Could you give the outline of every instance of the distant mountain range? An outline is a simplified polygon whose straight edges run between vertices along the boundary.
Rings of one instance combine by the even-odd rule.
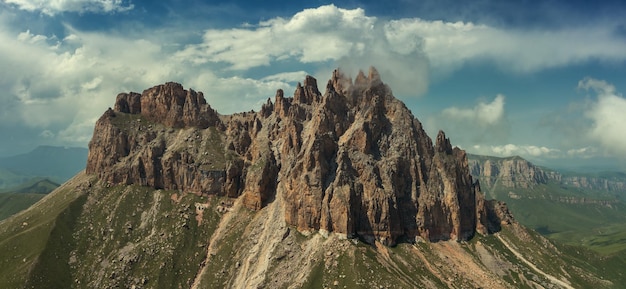
[[[506,202],[516,219],[521,223],[555,240],[574,245],[584,245],[606,254],[626,250],[626,222],[626,174],[619,172],[587,173],[561,173],[557,171],[537,166],[520,157],[501,158],[488,156],[468,155],[470,171],[473,177],[480,181],[481,189],[487,196]]]
[[[41,146],[28,153],[7,157],[0,158],[0,221],[31,206],[77,173],[84,169],[88,152],[87,148],[72,148],[49,146]]]
[[[5,189],[11,187],[17,186],[30,180],[37,177],[45,177],[56,183],[63,183],[85,168],[88,152],[87,148],[71,147],[40,146],[32,151],[24,154],[0,158],[0,189]]]

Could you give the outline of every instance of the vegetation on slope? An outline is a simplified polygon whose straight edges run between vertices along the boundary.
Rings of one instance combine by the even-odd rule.
[[[0,193],[24,193],[45,194],[50,193],[61,185],[47,178],[39,177],[35,177],[23,183],[13,187],[5,189],[0,190]]]
[[[41,199],[48,193],[59,187],[59,184],[53,182],[45,178],[35,178],[27,182],[16,187],[8,189],[0,190],[0,220],[5,219],[31,206]]]
[[[537,184],[530,188],[506,188],[496,181],[491,188],[483,187],[482,189],[499,200],[505,201],[516,219],[521,223],[554,240],[572,245],[584,246],[603,254],[613,254],[626,248],[623,244],[624,235],[620,235],[619,229],[624,227],[626,223],[626,205],[612,193],[567,187],[550,180],[547,184]]]
[[[26,209],[40,200],[46,195],[44,194],[15,193],[0,193],[0,220],[3,220],[21,211]]]
[[[81,173],[28,209],[0,222],[0,267],[3,271],[0,275],[0,288],[23,288],[33,267],[48,244],[50,235],[56,224],[57,217],[68,208],[70,204],[82,195],[85,191],[80,188],[90,181],[88,176]]]

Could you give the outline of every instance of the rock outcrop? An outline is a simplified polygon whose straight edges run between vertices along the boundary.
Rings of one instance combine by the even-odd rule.
[[[87,173],[98,175],[101,180],[113,184],[139,184],[159,188],[238,197],[249,208],[258,210],[276,198],[283,199],[285,221],[303,232],[333,233],[348,237],[358,236],[368,241],[376,240],[388,245],[404,240],[467,240],[477,233],[497,232],[502,225],[514,222],[504,203],[484,200],[478,183],[473,182],[465,152],[451,145],[443,132],[439,132],[434,146],[421,124],[382,81],[376,70],[371,68],[368,75],[360,72],[353,81],[335,70],[323,94],[318,89],[317,80],[309,76],[296,89],[293,97],[285,97],[282,90],[277,91],[273,102],[269,99],[259,112],[248,112],[221,116],[209,107],[201,93],[183,89],[179,84],[169,83],[146,90],[142,94],[132,93],[118,95],[114,108],[106,111],[96,124],[88,158]]]
[[[546,184],[549,182],[553,182],[565,187],[588,190],[594,190],[608,192],[622,192],[626,191],[626,176],[622,173],[609,173],[594,175],[579,174],[571,173],[564,175],[556,171],[541,168],[518,156],[501,158],[497,157],[474,155],[469,155],[468,160],[471,175],[476,179],[480,179],[483,185],[488,188],[493,187],[498,181],[498,185],[508,188],[517,188],[528,189],[540,184]]]
[[[488,187],[492,187],[497,180],[503,186],[509,188],[531,188],[538,184],[544,184],[551,180],[560,180],[561,175],[556,172],[550,171],[546,171],[540,168],[520,157],[499,158],[493,157],[470,156],[469,163],[471,175],[477,178],[481,178],[483,184]]]
[[[582,189],[596,190],[600,190],[610,192],[626,192],[626,176],[622,174],[618,176],[608,177],[579,176],[562,176],[562,184],[569,186]]]

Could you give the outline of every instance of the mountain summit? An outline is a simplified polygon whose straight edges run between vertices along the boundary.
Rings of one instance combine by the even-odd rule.
[[[277,92],[273,103],[269,98],[259,112],[246,112],[225,116],[219,114],[206,103],[202,93],[184,89],[179,83],[168,83],[145,90],[142,94],[132,93],[118,94],[114,109],[109,109],[97,122],[90,148],[86,172],[112,184],[137,184],[162,189],[241,198],[246,207],[257,210],[278,198],[283,201],[285,222],[303,232],[335,233],[345,237],[359,237],[370,242],[376,240],[390,246],[401,240],[467,240],[477,232],[485,234],[499,230],[501,224],[511,223],[512,219],[505,206],[495,201],[485,201],[478,185],[472,181],[465,152],[451,145],[443,132],[439,132],[434,146],[421,124],[382,81],[376,69],[370,68],[368,75],[360,72],[353,81],[336,69],[322,94],[314,77],[307,76],[303,84],[299,83],[292,97],[285,97],[282,89]]]

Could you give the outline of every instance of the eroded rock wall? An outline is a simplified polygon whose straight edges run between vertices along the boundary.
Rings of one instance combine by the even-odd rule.
[[[179,84],[169,83],[151,88],[141,94],[131,93],[118,95],[114,109],[110,109],[98,120],[90,146],[87,173],[97,174],[104,182],[147,185],[152,187],[240,197],[247,207],[259,210],[280,193],[285,202],[285,221],[303,231],[331,232],[347,236],[359,236],[370,241],[377,240],[390,246],[402,238],[431,240],[466,240],[478,232],[487,233],[496,231],[509,215],[505,205],[484,200],[478,184],[473,182],[465,152],[452,146],[442,131],[438,135],[434,146],[421,124],[381,80],[377,71],[372,68],[367,75],[359,72],[354,81],[335,70],[323,94],[318,89],[317,80],[309,76],[296,89],[293,97],[285,97],[282,90],[277,91],[273,102],[268,99],[259,112],[248,112],[222,116],[209,107],[201,93],[183,89]]]

